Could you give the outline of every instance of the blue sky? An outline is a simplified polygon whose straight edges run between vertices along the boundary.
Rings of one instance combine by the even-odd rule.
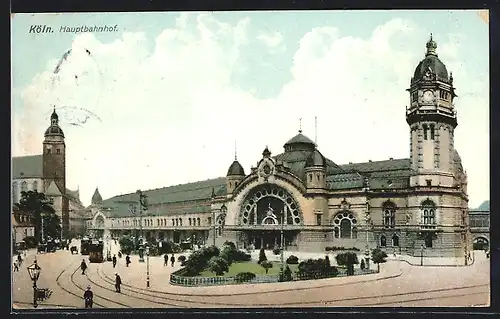
[[[52,106],[77,105],[90,110],[100,118],[82,127],[64,126],[68,148],[68,186],[73,189],[79,185],[84,202],[88,202],[96,186],[108,197],[142,188],[148,189],[224,175],[234,156],[234,140],[238,145],[238,157],[247,171],[255,164],[266,144],[276,154],[282,151],[282,146],[298,129],[299,118],[303,118],[304,133],[314,139],[314,116],[318,116],[318,142],[320,150],[329,158],[338,163],[408,157],[408,127],[404,118],[404,109],[408,102],[407,89],[414,68],[424,56],[426,42],[431,31],[438,44],[438,55],[454,75],[458,95],[457,104],[459,126],[456,133],[456,146],[468,171],[471,206],[476,206],[489,197],[489,144],[488,115],[489,69],[488,25],[473,11],[324,11],[179,13],[47,14],[15,14],[12,19],[13,151],[15,155],[35,154],[40,152],[42,136]],[[61,26],[77,27],[81,25],[118,25],[118,32],[79,34],[57,32]],[[62,55],[70,48],[74,49],[75,57],[63,65],[67,73],[54,80],[52,72]],[[29,34],[30,25],[50,25],[56,32],[48,34]],[[142,143],[146,156],[125,148],[135,142]],[[77,56],[78,47],[92,50],[92,59]],[[112,168],[102,164],[104,157],[114,163]],[[72,80],[74,72],[80,72],[79,84]],[[182,164],[197,168],[182,173]],[[174,156],[171,149],[182,150],[183,156]],[[116,140],[123,140],[124,147],[117,146]],[[367,129],[371,140],[366,142]],[[184,130],[179,139],[179,128]]]

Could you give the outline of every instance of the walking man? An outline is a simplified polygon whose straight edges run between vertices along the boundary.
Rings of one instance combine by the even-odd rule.
[[[127,253],[125,260],[126,258],[126,267],[129,267],[130,262],[131,264],[130,257]]]
[[[85,275],[85,272],[87,268],[87,266],[85,262],[85,260],[82,260],[81,266],[80,267],[82,271],[82,275]]]
[[[168,259],[169,261],[168,254],[165,254],[164,257],[164,266],[167,266],[168,264]]]
[[[174,268],[175,258],[173,254],[172,253],[172,255],[170,259],[172,268],[173,266]]]
[[[18,262],[16,261],[14,261],[13,267],[14,265],[14,270],[12,271],[16,272],[17,271],[18,273],[19,269]]]
[[[84,292],[84,296],[83,296],[85,303],[85,308],[92,308],[93,304],[93,293],[90,286],[88,286],[86,291]]]
[[[120,288],[122,281],[121,283],[121,278],[118,273],[115,273],[115,286],[116,292],[121,293],[121,288]]]
[[[113,255],[112,259],[113,267],[114,269],[116,267],[117,261],[116,255]]]

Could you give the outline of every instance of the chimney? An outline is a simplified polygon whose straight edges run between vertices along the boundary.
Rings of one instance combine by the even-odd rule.
[[[393,157],[388,158],[392,161],[393,159]]]

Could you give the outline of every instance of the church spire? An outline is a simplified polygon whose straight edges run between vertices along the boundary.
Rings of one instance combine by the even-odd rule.
[[[432,55],[437,56],[436,50],[437,48],[437,43],[433,40],[433,36],[431,32],[430,37],[430,38],[426,45],[427,51],[426,56]]]
[[[237,146],[236,141],[235,139],[234,145],[235,149],[234,150],[235,161],[237,161]]]

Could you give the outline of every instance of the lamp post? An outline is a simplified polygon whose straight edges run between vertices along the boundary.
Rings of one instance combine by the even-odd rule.
[[[421,256],[420,265],[423,266],[423,257],[424,245],[421,245],[420,258]]]
[[[33,264],[27,267],[28,272],[30,277],[33,282],[33,304],[34,308],[37,308],[38,304],[37,303],[37,281],[39,277],[41,270],[37,263],[37,260],[35,259]]]
[[[146,287],[149,288],[150,286],[150,274],[149,257],[150,252],[149,247],[149,245],[146,245],[147,264],[147,272]]]
[[[282,213],[281,220],[280,241],[281,248],[280,261],[281,262],[280,267],[280,280],[283,280],[284,274],[284,220],[283,215]]]
[[[219,218],[221,221],[221,225],[219,225],[219,229],[223,228],[224,224],[225,217],[227,210],[227,208],[223,203],[219,210],[220,211]],[[214,219],[213,228],[213,234],[214,232],[213,240],[213,244],[215,247],[216,243],[216,237],[217,223],[216,219],[215,210],[213,212],[213,221]]]

